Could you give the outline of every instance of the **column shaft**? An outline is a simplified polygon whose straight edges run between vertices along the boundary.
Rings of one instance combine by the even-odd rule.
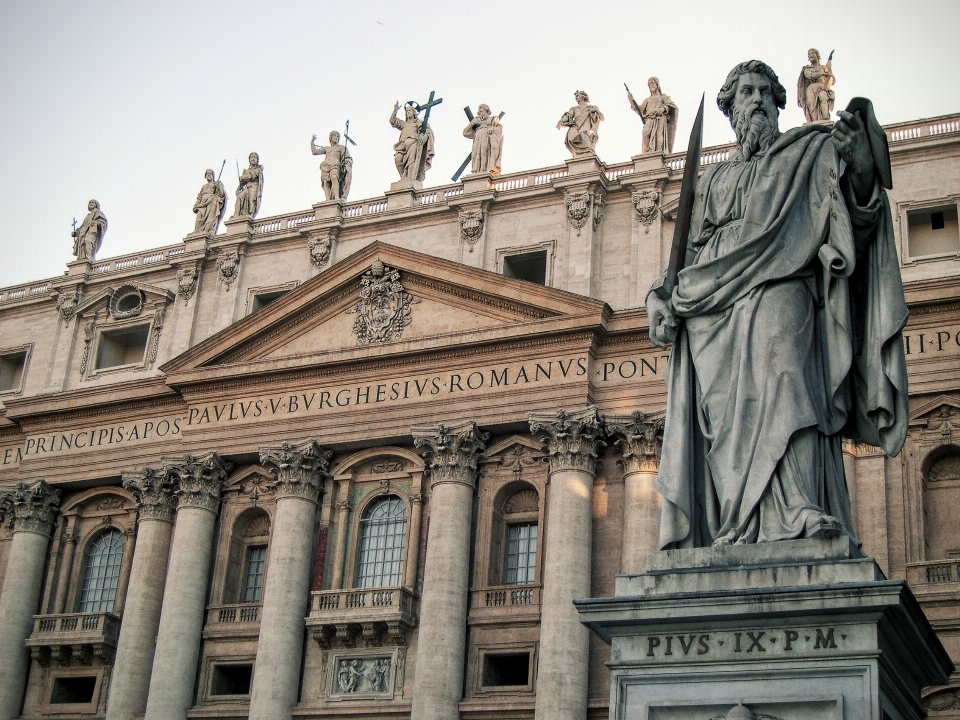
[[[658,550],[661,503],[660,495],[656,488],[656,471],[651,471],[627,472],[624,476],[624,511],[623,522],[621,572],[627,574],[643,573],[648,567],[648,555]]]

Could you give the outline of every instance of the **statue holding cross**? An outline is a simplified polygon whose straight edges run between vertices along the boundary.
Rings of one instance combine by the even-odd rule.
[[[411,100],[404,106],[405,118],[401,121],[397,116],[401,104],[396,103],[389,121],[392,126],[401,131],[398,142],[394,145],[395,163],[402,179],[417,182],[424,181],[426,171],[430,168],[434,152],[434,134],[428,123],[431,107],[441,103],[442,99],[434,99],[434,94],[432,90],[428,100],[423,106]],[[422,122],[417,118],[422,109],[426,111]]]

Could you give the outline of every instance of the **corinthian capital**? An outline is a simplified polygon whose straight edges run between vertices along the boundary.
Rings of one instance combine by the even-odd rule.
[[[427,447],[427,460],[431,475],[431,487],[448,482],[464,484],[472,488],[476,485],[478,462],[482,457],[489,434],[481,432],[472,420],[458,425],[446,426],[442,424],[412,427],[411,431],[416,447]]]
[[[662,448],[664,421],[663,412],[645,414],[639,410],[629,415],[609,415],[604,417],[607,433],[614,437],[617,445],[622,449],[624,472],[657,472]]]
[[[172,522],[175,508],[173,479],[168,471],[149,468],[145,468],[140,470],[122,472],[122,486],[133,494],[138,505],[139,521],[148,520],[157,520],[167,522]]]
[[[177,480],[177,488],[174,493],[178,500],[179,508],[188,507],[195,507],[209,510],[215,513],[218,511],[223,482],[233,465],[226,462],[215,452],[209,452],[202,455],[187,455],[175,457],[162,458],[165,472]]]
[[[561,409],[554,413],[530,413],[528,417],[532,433],[539,434],[549,461],[550,472],[567,469],[581,470],[594,474],[598,450],[607,444],[600,439],[603,431],[603,423],[594,405],[581,410],[569,413]]]
[[[60,491],[53,488],[42,479],[38,479],[34,484],[28,485],[22,482],[18,483],[12,495],[12,501],[14,518],[13,527],[14,533],[21,532],[32,532],[48,536],[52,534],[60,501]]]
[[[266,467],[275,478],[277,498],[298,497],[317,502],[322,493],[324,483],[328,475],[329,463],[333,451],[325,450],[312,438],[298,444],[292,444],[285,441],[278,446],[261,446],[260,451],[260,463]]]

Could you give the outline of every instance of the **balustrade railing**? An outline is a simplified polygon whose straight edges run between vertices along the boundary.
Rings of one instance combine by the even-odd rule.
[[[960,120],[954,116],[948,116],[894,126],[886,129],[891,142],[900,142],[928,137],[960,132]]]
[[[404,588],[395,587],[393,588],[378,588],[320,591],[312,593],[312,616],[321,618],[330,614],[342,615],[357,612],[372,611],[376,613],[385,613],[398,612],[407,613],[412,612],[413,595]]]
[[[209,606],[207,614],[207,624],[255,623],[259,621],[259,612],[262,605],[251,603],[245,603],[243,604],[234,604],[214,606]]]
[[[907,565],[907,581],[912,586],[960,582],[960,559],[946,559],[948,560],[930,561],[919,563],[912,563]]]
[[[498,586],[471,591],[471,609],[491,609],[508,607],[527,606],[538,608],[541,602],[541,585],[511,585],[507,586]]]
[[[99,636],[116,635],[119,629],[119,618],[111,613],[102,612],[100,613],[79,613],[44,615],[35,616],[35,622],[33,636],[33,640],[41,640],[54,637],[62,634]]]

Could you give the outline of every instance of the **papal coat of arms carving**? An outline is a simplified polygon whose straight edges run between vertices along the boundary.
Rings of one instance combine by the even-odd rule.
[[[380,260],[376,260],[361,278],[360,298],[347,312],[357,314],[352,328],[359,345],[366,344],[381,343],[401,338],[404,327],[411,323],[411,305],[420,301],[407,292],[401,283],[399,270],[385,266]]]

